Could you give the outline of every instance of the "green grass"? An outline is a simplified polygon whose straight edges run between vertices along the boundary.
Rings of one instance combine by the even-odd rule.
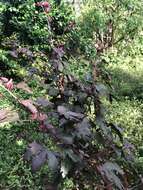
[[[143,56],[137,56],[134,58],[130,57],[122,58],[123,59],[113,63],[112,62],[108,64],[107,69],[110,73],[112,78],[112,84],[114,88],[114,92],[117,96],[122,97],[128,96],[131,99],[135,97],[135,98],[143,100]]]
[[[109,105],[108,106],[108,119],[114,123],[121,125],[124,130],[124,136],[130,140],[136,147],[142,146],[143,138],[143,57],[141,56],[137,56],[133,59],[128,57],[123,60],[119,62],[114,63],[110,62],[106,68],[110,73],[112,78],[112,85],[114,88],[114,95],[115,95],[117,99],[113,101],[113,103]]]
[[[6,190],[7,189],[27,189],[32,190],[43,189],[45,188],[41,185],[44,178],[48,181],[49,180],[48,169],[47,167],[43,167],[40,172],[36,174],[32,174],[29,165],[25,163],[24,162],[22,157],[26,147],[28,143],[33,141],[35,140],[40,143],[44,144],[47,148],[51,149],[53,147],[52,142],[49,138],[48,135],[39,133],[36,129],[36,125],[35,125],[31,123],[26,123],[28,124],[11,124],[1,127],[0,128],[0,143],[1,141],[0,155],[1,159],[0,160],[0,189]]]
[[[130,142],[135,145],[136,151],[136,169],[142,173],[143,175],[143,119],[143,56],[137,56],[133,59],[131,58],[129,59],[128,57],[120,62],[121,61],[114,63],[111,62],[106,68],[111,74],[112,78],[112,84],[114,88],[114,95],[115,95],[117,99],[116,100],[114,99],[113,103],[108,105],[107,111],[108,109],[107,117],[109,121],[117,124],[122,127],[124,131],[123,134],[125,138],[129,139]]]
[[[117,101],[113,101],[112,106],[111,104],[108,108],[108,120],[113,123],[115,123],[122,127],[124,132],[123,133],[124,137],[129,139],[137,148],[140,146],[142,146],[143,138],[143,102],[140,101],[136,99],[133,99],[131,100],[127,98],[123,98]]]
[[[53,149],[55,148],[52,141],[47,134],[40,133],[37,129],[38,129],[38,123],[28,121],[27,112],[6,92],[0,88],[0,93],[5,94],[0,100],[0,109],[12,107],[14,111],[19,111],[21,120],[15,123],[6,123],[0,125],[0,140],[1,144],[0,149],[0,190],[11,190],[15,189],[17,190],[21,189],[32,190],[40,190],[44,189],[44,181],[49,181],[50,177],[47,166],[43,167],[39,173],[33,174],[29,165],[23,161],[23,155],[28,144],[29,143],[35,141],[45,145],[49,149]],[[39,93],[37,93],[37,87],[33,90],[35,91],[34,95],[28,95],[21,91],[14,91],[13,93],[17,96],[22,99],[32,98],[34,99],[39,96],[43,95],[41,90],[38,89]]]
[[[13,123],[8,123],[0,124],[0,143],[1,141],[0,150],[0,190],[46,190],[47,185],[52,179],[52,175],[48,168],[48,165],[43,166],[40,171],[36,173],[32,173],[31,170],[30,165],[23,160],[23,155],[25,151],[28,144],[35,141],[43,145],[50,150],[55,150],[56,148],[48,134],[42,133],[37,130],[39,124],[36,122],[30,122],[29,115],[25,109],[10,96],[7,92],[0,88],[0,93],[4,95],[0,100],[0,109],[5,108],[13,108],[14,111],[18,111],[20,115],[20,121]],[[21,90],[14,90],[13,93],[21,99],[30,99],[28,98],[35,99],[41,96],[41,97],[45,95],[45,91],[35,85],[32,85],[33,93],[31,96]],[[71,179],[66,178],[60,190],[69,190],[73,187],[73,183]]]

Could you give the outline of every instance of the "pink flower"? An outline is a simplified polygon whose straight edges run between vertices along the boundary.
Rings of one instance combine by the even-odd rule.
[[[46,1],[44,2],[39,2],[35,3],[35,6],[39,7],[43,7],[45,12],[48,13],[49,13],[50,9],[50,4]]]
[[[44,11],[47,13],[51,12],[50,11],[50,7],[44,7]]]
[[[36,5],[38,6],[49,7],[51,5],[47,2],[37,2]]]
[[[46,126],[44,124],[40,124],[42,125],[39,125],[39,129],[40,131],[47,132]]]
[[[47,119],[47,115],[46,114],[35,112],[37,113],[34,113],[31,115],[31,119],[34,120],[41,121],[41,122]]]
[[[37,120],[38,116],[38,113],[32,113],[31,118],[33,120]]]
[[[39,113],[38,121],[39,119],[39,121],[43,121],[47,119],[47,115],[42,113]]]
[[[4,77],[0,77],[0,79],[1,81],[6,83],[7,81],[8,83],[9,79]]]
[[[33,119],[37,117],[38,111],[36,107],[34,106],[32,101],[28,99],[29,100],[20,100],[20,103],[24,106],[33,114],[32,117]]]
[[[13,81],[11,78],[6,84],[5,82],[5,86],[8,90],[12,90],[14,88]]]

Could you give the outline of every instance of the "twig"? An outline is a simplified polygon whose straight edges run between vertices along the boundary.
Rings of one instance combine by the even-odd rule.
[[[48,18],[46,18],[48,29],[48,30],[50,34],[50,41],[52,48],[54,47],[52,37],[52,32],[50,23]],[[47,17],[47,14],[46,14],[43,6],[41,6],[43,11]]]
[[[2,84],[0,84],[0,87],[4,89],[6,91],[16,100],[18,100],[18,98],[9,90]]]
[[[124,35],[119,38],[118,40],[113,43],[113,45],[115,45],[119,43],[121,41],[125,40],[127,36],[125,33]],[[132,34],[137,28],[136,26],[134,29],[130,30],[127,34]]]

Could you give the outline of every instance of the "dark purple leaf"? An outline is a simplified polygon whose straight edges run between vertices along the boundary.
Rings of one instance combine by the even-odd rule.
[[[125,158],[129,161],[133,162],[135,158],[135,157],[133,153],[134,153],[135,149],[134,145],[133,145],[130,143],[129,143],[127,139],[125,139],[123,145],[123,149]]]
[[[23,160],[24,158],[24,160],[29,162],[31,159],[33,154],[32,153],[30,149],[28,147],[25,153],[24,154]]]
[[[84,114],[74,112],[70,111],[68,111],[68,109],[66,107],[62,106],[58,106],[57,110],[59,114],[64,116],[65,118],[71,121],[78,122],[84,118]]]
[[[27,55],[30,59],[31,58],[33,57],[33,53],[27,48],[19,48],[18,51],[19,53]]]
[[[47,151],[48,159],[48,164],[49,168],[53,171],[55,171],[59,169],[59,162],[55,154],[53,153],[55,152]]]
[[[29,75],[31,76],[36,73],[38,72],[37,68],[32,67],[32,68],[29,69]]]
[[[58,66],[57,64],[58,68],[57,66],[58,71],[62,72],[64,68],[64,66],[62,62],[58,62]]]
[[[64,115],[66,119],[71,119],[69,120],[77,121],[77,122],[84,118],[85,117],[84,114],[74,112],[70,111],[69,111]]]
[[[68,97],[70,97],[74,95],[74,91],[69,89],[68,89],[64,91],[64,95]]]
[[[76,163],[80,161],[80,159],[79,155],[75,154],[72,149],[68,149],[64,151],[67,156],[74,162]]]
[[[120,138],[121,142],[123,139],[123,134],[122,136],[123,132],[123,129],[119,127],[119,126],[112,123],[108,124],[108,126],[110,126],[117,134]]]
[[[112,140],[112,135],[111,130],[110,126],[109,128],[103,116],[102,115],[103,114],[98,115],[96,118],[96,122],[102,132],[108,139]]]
[[[57,97],[59,93],[59,90],[53,87],[52,86],[49,90],[48,94],[50,95],[48,96]]]
[[[41,145],[34,141],[34,143],[33,141],[30,145],[29,143],[29,148],[34,156],[36,154],[44,148],[41,146]]]
[[[73,140],[74,140],[72,136],[60,135],[60,138],[63,143],[67,145],[73,144]]]
[[[85,93],[79,93],[78,96],[78,100],[80,103],[84,103],[86,98],[87,98],[87,94]]]
[[[31,145],[30,143],[24,155],[24,160],[29,161],[31,160],[31,157],[39,153],[43,148],[42,146],[34,141],[33,143],[32,141]]]
[[[125,189],[122,183],[120,177],[119,179],[119,174],[121,177],[124,173],[122,169],[115,163],[109,162],[107,162],[100,167],[100,173],[101,171],[102,175],[105,175],[109,181],[113,183],[119,190],[123,190]]]
[[[51,118],[55,118],[55,120],[58,120],[59,118],[59,114],[57,112],[53,111],[49,112],[48,111],[48,116]]]
[[[81,113],[82,113],[83,115],[84,111],[83,107],[80,107],[83,105],[76,105],[73,107],[74,111],[74,112]]]
[[[44,148],[42,146],[34,141],[33,143],[32,141],[31,145],[30,143],[24,155],[24,160],[29,161],[33,158],[31,157],[34,156],[38,154],[39,152],[40,154],[40,151]]]
[[[26,53],[28,49],[26,48],[19,48],[18,51],[20,53]]]
[[[66,107],[62,106],[58,106],[57,110],[60,115],[62,115],[66,114],[66,113],[68,110]]]
[[[31,165],[32,163],[32,171],[35,172],[39,170],[40,170],[41,167],[46,163],[47,159],[47,151],[46,150],[42,150],[42,151],[33,157],[32,161]]]
[[[59,162],[57,156],[59,156],[58,152],[57,154],[53,152],[49,151],[48,151],[43,147],[39,144],[35,142],[32,143],[28,145],[30,146],[28,147],[26,153],[24,155],[24,160],[29,161],[31,161],[32,171],[35,172],[39,170],[40,170],[40,169],[46,162],[47,161],[48,161],[48,165],[51,170],[53,171],[57,170],[59,166]]]
[[[41,106],[46,107],[53,108],[54,104],[48,100],[44,98],[38,98],[36,101],[37,104]]]
[[[17,58],[18,58],[18,52],[15,50],[11,51],[9,51],[9,53],[12,57]]]
[[[60,58],[63,57],[63,56],[65,52],[64,51],[64,46],[60,46],[56,47],[53,49],[55,54]]]
[[[91,138],[91,125],[87,118],[84,118],[82,122],[78,123],[76,129],[76,135],[80,138],[85,139],[83,140],[88,140],[89,138],[90,136]]]
[[[48,182],[48,185],[46,181],[46,190],[58,190],[58,189],[57,185],[53,184],[49,184]]]
[[[67,119],[63,118],[61,120],[60,118],[59,126],[62,127],[66,126],[69,122]]]
[[[47,121],[45,121],[44,123],[45,129],[46,127],[47,132],[51,133],[53,135],[57,135],[57,129]]]
[[[96,84],[96,89],[98,92],[100,96],[108,96],[109,94],[108,90],[106,86],[102,84]]]

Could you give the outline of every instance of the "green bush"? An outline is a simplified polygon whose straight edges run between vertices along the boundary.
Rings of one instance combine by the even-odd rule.
[[[23,1],[25,2],[17,1],[6,1],[3,3],[1,3],[1,17],[0,21],[1,31],[0,39],[1,43],[0,50],[0,61],[1,61],[0,65],[3,71],[9,75],[21,77],[25,77],[27,74],[27,70],[32,67],[32,64],[37,65],[37,60],[36,62],[32,57],[37,58],[37,52],[39,57],[39,52],[43,53],[43,51],[47,54],[45,56],[46,58],[48,53],[49,55],[53,46],[55,46],[67,43],[67,33],[71,32],[68,29],[69,24],[73,21],[73,17],[72,10],[67,4],[61,3],[58,7],[54,1],[50,1],[51,11],[48,15],[44,13],[42,8],[36,7],[33,0],[28,1]],[[42,54],[41,60],[42,59],[44,54]],[[20,59],[15,59],[18,57]]]

